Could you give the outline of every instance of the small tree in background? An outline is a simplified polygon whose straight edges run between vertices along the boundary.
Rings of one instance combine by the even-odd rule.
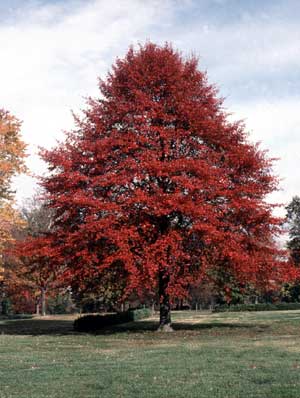
[[[48,293],[52,295],[56,293],[61,284],[59,277],[59,270],[60,268],[56,262],[55,247],[52,246],[53,241],[51,237],[52,219],[52,215],[53,211],[42,201],[35,197],[20,210],[22,219],[25,225],[24,229],[15,231],[16,240],[8,252],[6,267],[6,288],[10,296],[14,297],[15,305],[18,307],[20,293],[30,301],[34,298],[36,303],[36,314],[46,315],[46,296]]]
[[[132,47],[124,59],[118,59],[105,81],[100,81],[100,99],[90,100],[83,119],[76,119],[77,129],[67,135],[65,142],[52,150],[43,152],[43,157],[49,164],[50,175],[42,181],[50,204],[55,211],[55,227],[52,235],[57,247],[56,257],[66,261],[65,278],[84,286],[110,272],[117,261],[126,277],[123,299],[135,291],[141,298],[146,294],[159,295],[160,309],[160,330],[171,330],[170,305],[173,300],[186,297],[191,284],[208,276],[212,279],[222,272],[243,283],[251,281],[254,285],[267,285],[281,278],[286,271],[286,263],[278,261],[278,252],[273,242],[273,235],[279,233],[279,220],[272,216],[272,206],[265,202],[264,197],[276,188],[277,181],[272,174],[271,161],[259,147],[249,142],[243,123],[229,121],[214,87],[207,82],[206,74],[198,70],[197,58],[185,59],[168,44],[162,47],[148,43],[135,51]]]

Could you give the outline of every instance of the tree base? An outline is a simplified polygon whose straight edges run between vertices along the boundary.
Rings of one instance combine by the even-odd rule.
[[[157,331],[160,332],[173,332],[174,330],[171,325],[172,324],[162,324],[158,327]]]

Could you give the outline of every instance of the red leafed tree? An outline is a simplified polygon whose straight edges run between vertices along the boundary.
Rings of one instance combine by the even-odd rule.
[[[11,270],[12,280],[15,280],[19,286],[32,293],[32,295],[36,297],[36,313],[40,315],[40,308],[42,317],[46,315],[46,298],[47,294],[52,294],[60,288],[62,284],[60,278],[60,264],[57,264],[56,249],[53,245],[53,239],[43,235],[35,237],[27,237],[24,241],[20,241],[15,244],[14,253],[15,261],[14,266]]]
[[[62,285],[60,274],[64,263],[58,260],[57,251],[51,232],[52,224],[52,211],[41,201],[36,196],[20,210],[22,220],[24,224],[22,230],[15,231],[15,241],[6,249],[5,284],[7,295],[11,299],[16,310],[24,300],[20,300],[20,296],[27,296],[27,301],[30,303],[35,300],[36,313],[39,314],[41,308],[41,314],[46,316],[46,296],[55,294]]]
[[[83,286],[86,281],[97,284],[117,264],[123,268],[122,279],[126,276],[124,297],[134,291],[142,297],[146,293],[158,294],[160,302],[160,329],[170,330],[170,304],[174,298],[186,297],[189,286],[207,275],[211,279],[230,276],[242,283],[264,284],[273,283],[284,273],[285,263],[280,261],[272,237],[279,232],[278,221],[272,215],[272,209],[263,198],[276,188],[277,182],[272,174],[271,162],[259,148],[248,141],[243,122],[230,122],[214,87],[207,82],[206,74],[199,71],[196,57],[185,59],[169,45],[161,47],[150,42],[136,50],[131,48],[124,59],[118,59],[105,81],[100,81],[100,99],[90,100],[83,119],[77,119],[77,129],[67,135],[65,142],[51,151],[43,151],[43,158],[49,163],[50,175],[42,181],[50,203],[56,213],[54,240],[58,241],[57,256],[64,258],[68,266],[66,275],[76,286]]]

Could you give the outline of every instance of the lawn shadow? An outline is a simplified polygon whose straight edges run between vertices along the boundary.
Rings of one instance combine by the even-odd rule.
[[[235,331],[238,333],[242,330],[246,331],[261,332],[266,331],[271,326],[262,324],[250,323],[236,323],[222,322],[218,323],[210,322],[203,323],[173,322],[172,327],[175,332],[189,331],[194,332],[198,332],[210,330],[226,331]],[[157,331],[159,325],[158,321],[150,320],[142,320],[144,321],[133,322],[125,324],[118,325],[111,327],[104,328],[95,332],[91,333],[99,335],[105,334],[126,333],[137,333],[152,332]]]
[[[27,320],[21,319],[23,320],[8,320],[0,322],[0,335],[36,335],[34,336],[43,335],[64,335],[76,333],[73,330],[73,320],[66,320],[32,319]]]

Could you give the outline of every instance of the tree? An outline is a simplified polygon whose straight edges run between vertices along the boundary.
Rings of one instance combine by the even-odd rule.
[[[8,112],[0,108],[0,199],[11,199],[13,193],[11,190],[11,181],[12,177],[19,173],[25,172],[24,160],[25,156],[25,145],[21,138],[20,131],[20,122]]]
[[[117,261],[127,276],[123,299],[133,291],[142,297],[146,293],[159,296],[160,308],[160,330],[171,330],[170,306],[174,299],[186,297],[191,284],[206,277],[213,278],[221,272],[243,282],[265,285],[281,277],[285,265],[276,258],[277,250],[271,237],[279,232],[279,220],[272,216],[272,206],[264,202],[265,195],[275,190],[278,182],[272,174],[272,162],[258,146],[249,143],[243,122],[230,122],[214,87],[208,83],[206,75],[198,70],[198,63],[195,57],[186,60],[168,44],[162,47],[148,43],[135,50],[131,47],[124,59],[118,59],[107,79],[99,84],[101,96],[97,99],[90,99],[82,119],[76,117],[77,128],[66,136],[66,141],[50,151],[44,150],[41,155],[48,162],[50,175],[43,180],[50,206],[55,210],[55,227],[53,238],[57,243],[57,256],[65,259],[67,267],[65,277],[82,285],[105,274]]]
[[[16,256],[20,263],[17,267],[18,274],[21,283],[22,283],[36,295],[36,313],[39,314],[41,309],[41,315],[46,316],[46,296],[48,292],[50,292],[59,287],[58,267],[53,259],[55,249],[51,245],[51,240],[46,236],[41,236],[33,238],[29,236],[24,242],[19,242],[16,246]]]
[[[4,275],[4,268],[3,264],[4,252],[6,246],[12,239],[12,231],[15,225],[20,224],[20,219],[18,213],[13,207],[13,192],[11,189],[11,180],[16,174],[27,171],[24,163],[25,155],[25,145],[21,138],[20,129],[20,122],[8,112],[0,108],[0,287],[2,291]]]
[[[286,208],[287,212],[287,221],[289,225],[289,239],[287,245],[291,258],[294,263],[298,268],[300,265],[300,198],[297,196],[295,196]]]
[[[20,131],[20,122],[8,112],[0,108],[0,255],[2,254],[3,248],[7,240],[9,240],[11,236],[11,227],[17,220],[17,214],[12,207],[13,193],[11,190],[11,180],[13,176],[26,170],[24,163],[25,153],[25,145],[21,138]]]
[[[41,315],[46,315],[46,297],[47,293],[52,293],[60,287],[59,270],[60,268],[56,262],[55,249],[52,245],[52,240],[50,234],[52,226],[52,210],[42,201],[35,196],[31,201],[26,204],[21,210],[21,215],[24,222],[25,226],[22,230],[16,232],[16,239],[9,251],[6,267],[6,282],[8,294],[17,299],[21,291],[23,296],[25,292],[30,293],[28,298],[29,302],[34,296],[36,303],[36,313],[39,314],[41,308]],[[16,292],[17,296],[13,293]]]
[[[287,214],[286,215],[286,220],[288,224],[289,228],[289,238],[287,242],[287,247],[292,264],[295,266],[298,272],[298,277],[288,283],[285,283],[282,287],[280,294],[282,300],[288,302],[300,302],[300,281],[299,277],[300,259],[300,198],[296,195],[286,207]]]

